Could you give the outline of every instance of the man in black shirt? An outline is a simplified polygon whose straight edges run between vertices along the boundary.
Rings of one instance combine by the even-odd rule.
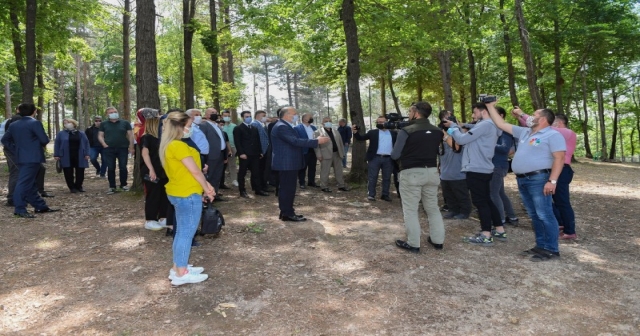
[[[86,129],[85,133],[89,141],[90,147],[90,161],[96,170],[96,175],[104,179],[107,170],[107,166],[104,162],[104,159],[102,154],[103,148],[102,144],[98,141],[98,136],[100,125],[102,121],[102,117],[97,116],[94,118],[94,122],[92,126]],[[98,162],[98,155],[100,155],[100,162]]]
[[[400,192],[402,196],[402,203],[405,225],[408,237],[407,241],[397,240],[395,245],[414,253],[420,253],[420,239],[421,231],[418,214],[418,208],[420,200],[428,217],[430,235],[427,240],[435,249],[443,249],[445,234],[443,220],[437,203],[440,180],[437,168],[437,159],[443,134],[439,128],[431,124],[428,119],[432,111],[430,104],[426,102],[419,102],[411,105],[409,112],[410,125],[399,131],[395,145],[390,157],[398,162],[400,171]]]

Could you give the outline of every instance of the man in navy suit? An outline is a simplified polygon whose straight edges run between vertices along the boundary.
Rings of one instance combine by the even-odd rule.
[[[394,170],[394,164],[390,156],[392,150],[396,140],[397,134],[396,132],[388,130],[384,127],[386,120],[386,116],[379,116],[376,120],[376,130],[370,130],[364,135],[360,135],[353,124],[353,135],[356,140],[362,141],[369,140],[369,146],[366,155],[366,159],[368,163],[368,201],[375,201],[376,192],[376,188],[379,171],[382,170],[382,194],[381,199],[386,201],[391,202],[390,193],[390,187],[391,175]]]
[[[305,174],[308,174],[308,186],[318,187],[315,182],[317,159],[315,151],[311,151],[307,148],[303,148],[303,153],[305,162],[305,166],[300,170],[298,176],[300,187],[301,189],[305,189]],[[313,125],[313,115],[310,113],[305,113],[301,119],[301,124],[294,127],[297,132],[299,137],[303,139],[314,139],[314,132],[318,129]]]
[[[293,206],[296,188],[296,181],[298,172],[305,165],[303,149],[313,148],[317,148],[319,144],[326,143],[331,140],[327,137],[319,137],[316,139],[301,139],[293,126],[298,117],[296,109],[292,107],[283,107],[280,112],[280,120],[276,123],[271,132],[272,154],[272,169],[278,171],[279,177],[279,192],[278,197],[280,212],[280,219],[284,221],[293,221],[295,222],[307,220],[301,215],[296,215]]]
[[[46,203],[39,195],[36,184],[36,178],[41,166],[45,161],[43,146],[49,143],[49,139],[45,133],[42,124],[34,118],[37,112],[34,103],[23,103],[18,106],[18,112],[23,117],[10,125],[7,131],[0,141],[14,156],[19,170],[19,174],[15,190],[13,196],[13,202],[15,207],[14,215],[23,218],[35,218],[33,214],[28,213],[26,208],[27,203],[32,205],[37,213],[54,212],[60,209],[50,209]]]

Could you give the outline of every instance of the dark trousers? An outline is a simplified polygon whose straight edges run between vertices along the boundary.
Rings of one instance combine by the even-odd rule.
[[[93,166],[96,170],[96,174],[99,174],[100,176],[104,176],[106,172],[107,168],[107,166],[104,160],[103,151],[104,148],[101,146],[97,147],[91,147],[90,150],[90,161]],[[98,160],[98,156],[101,156],[102,166]]]
[[[368,196],[372,197],[376,197],[376,188],[378,177],[380,170],[382,170],[382,196],[389,196],[390,190],[390,186],[391,176],[394,170],[394,166],[393,162],[389,156],[383,157],[376,155],[373,159],[368,162]]]
[[[570,193],[569,188],[573,178],[574,172],[569,164],[565,164],[557,181],[555,193],[552,197],[553,199],[553,206],[554,214],[560,226],[564,226],[563,232],[566,234],[575,234],[575,214],[570,202]]]
[[[156,220],[163,218],[167,218],[167,208],[169,207],[169,203],[166,192],[165,186],[169,179],[161,179],[157,184],[149,181],[144,180],[145,190],[146,190],[145,201],[145,218],[147,221]]]
[[[285,170],[283,171],[278,171],[278,177],[279,181],[278,188],[278,199],[280,212],[280,216],[291,216],[295,215],[295,211],[293,207],[296,189],[296,177],[300,171],[292,170]]]
[[[44,189],[44,183],[46,171],[46,165],[43,163],[41,163],[36,177],[36,181],[37,191],[42,194],[45,190]]]
[[[487,173],[466,172],[466,180],[468,188],[470,192],[473,205],[477,207],[481,224],[481,231],[491,231],[492,225],[496,227],[503,226],[498,209],[491,200],[490,193],[490,184],[493,173]]]
[[[468,216],[471,211],[471,202],[469,196],[469,191],[466,180],[442,180],[441,184],[443,196],[449,208],[449,211],[455,214],[462,214]]]
[[[251,174],[251,186],[253,191],[257,192],[262,190],[262,174],[259,169],[259,165],[260,155],[247,155],[247,159],[239,159],[238,181],[239,187],[239,192],[246,192],[245,183],[245,179],[247,170],[250,170]]]
[[[273,176],[271,167],[272,161],[272,153],[271,146],[269,146],[267,152],[261,160],[261,168],[260,168],[263,173],[263,189],[266,189],[268,185],[276,186],[274,176]]]
[[[116,188],[115,172],[116,168],[116,160],[117,158],[119,171],[120,185],[122,187],[127,185],[127,180],[128,174],[127,167],[128,155],[128,151],[127,147],[117,148],[108,147],[103,149],[103,158],[106,162],[107,166],[107,173],[109,185],[110,188]]]
[[[304,158],[305,162],[305,167],[298,172],[298,178],[300,186],[305,185],[305,174],[308,181],[308,185],[315,185],[315,178],[316,172],[317,158],[314,150],[310,149]]]
[[[13,201],[13,196],[18,179],[19,175],[19,170],[17,165],[15,162],[15,156],[11,153],[5,148],[3,151],[7,159],[8,169],[9,169],[8,186],[7,202],[12,203]]]
[[[221,182],[224,172],[224,159],[227,154],[226,150],[221,152],[221,155],[216,159],[210,159],[207,161],[208,169],[206,176],[208,181],[214,188],[217,194],[220,188]]]
[[[82,188],[83,186],[85,168],[75,167],[64,167],[63,170],[65,180],[67,185],[70,190],[74,189],[78,190]]]
[[[45,201],[38,194],[36,178],[41,167],[41,163],[18,164],[19,174],[13,196],[13,200],[15,208],[15,213],[27,213],[26,207],[29,203],[37,210],[41,210],[47,208]]]

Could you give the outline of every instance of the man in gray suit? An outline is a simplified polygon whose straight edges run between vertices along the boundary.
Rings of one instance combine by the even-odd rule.
[[[329,137],[331,141],[318,146],[315,150],[317,160],[321,162],[320,183],[323,192],[332,192],[328,185],[328,180],[331,167],[333,167],[335,177],[340,191],[347,191],[349,190],[345,184],[343,176],[342,158],[344,157],[344,144],[341,136],[337,129],[334,128],[330,117],[325,117],[322,121],[322,127],[318,128],[314,133],[315,137],[324,136]]]
[[[221,198],[219,192],[220,182],[223,175],[224,164],[225,164],[230,153],[230,149],[228,148],[224,139],[223,131],[219,128],[216,122],[218,118],[218,111],[213,108],[208,108],[205,112],[203,121],[199,126],[206,138],[209,144],[209,152],[206,164],[208,165],[207,180],[214,188],[217,195],[215,199],[217,201],[224,201],[225,199]]]

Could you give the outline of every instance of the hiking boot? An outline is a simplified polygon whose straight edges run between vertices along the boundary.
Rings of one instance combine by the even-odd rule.
[[[463,238],[465,242],[477,245],[484,246],[493,246],[493,238],[491,237],[487,237],[480,233],[475,236],[467,237]]]
[[[500,241],[506,242],[507,240],[507,236],[506,232],[504,232],[500,233],[495,230],[492,230],[491,233],[492,237]]]

